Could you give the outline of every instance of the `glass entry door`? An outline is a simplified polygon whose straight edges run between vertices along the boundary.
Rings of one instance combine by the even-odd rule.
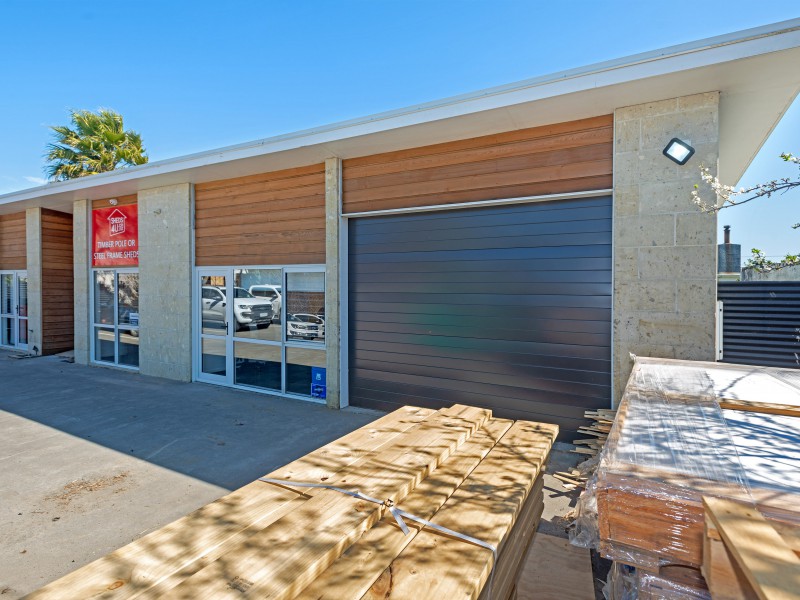
[[[197,297],[199,301],[199,316],[200,330],[199,351],[200,357],[199,380],[214,383],[227,383],[229,378],[228,358],[231,344],[229,330],[231,307],[227,300],[227,270],[203,270],[199,272]]]
[[[28,349],[28,310],[27,273],[23,271],[6,271],[0,273],[0,346]]]

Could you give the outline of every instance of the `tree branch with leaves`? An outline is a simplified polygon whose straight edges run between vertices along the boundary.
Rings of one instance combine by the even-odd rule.
[[[148,161],[140,134],[134,131],[124,129],[123,117],[117,112],[107,109],[99,109],[96,113],[88,110],[70,110],[71,126],[53,126],[55,141],[47,145],[46,160],[50,163],[44,168],[48,178],[54,181],[62,181],[114,170],[118,168],[143,164]]]
[[[706,202],[701,195],[699,184],[695,184],[694,189],[691,194],[692,200],[700,209],[707,213],[713,214],[723,209],[741,205],[763,197],[769,198],[774,194],[782,194],[794,188],[800,187],[800,174],[796,180],[789,178],[781,178],[748,187],[742,187],[737,190],[734,186],[729,186],[721,183],[717,177],[712,175],[709,168],[701,164],[700,169],[702,182],[712,191],[716,199],[713,204]],[[786,162],[796,163],[800,168],[800,158],[789,153],[784,153],[779,156]],[[796,229],[800,227],[800,222],[791,226]]]

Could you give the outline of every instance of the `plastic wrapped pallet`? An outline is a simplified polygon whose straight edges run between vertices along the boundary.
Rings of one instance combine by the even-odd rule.
[[[703,495],[726,497],[754,504],[770,519],[800,524],[800,419],[793,415],[800,406],[800,375],[787,370],[660,359],[637,358],[598,468],[581,500],[574,538],[575,543],[595,547],[608,558],[655,572],[663,564],[701,565],[703,541]]]

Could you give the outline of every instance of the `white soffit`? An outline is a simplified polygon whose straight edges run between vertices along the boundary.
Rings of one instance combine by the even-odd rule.
[[[38,205],[71,212],[73,200],[106,198],[170,184],[210,181],[316,163],[332,156],[347,158],[613,113],[616,108],[709,91],[720,91],[720,177],[733,184],[741,176],[800,89],[800,18],[784,22],[575,69],[491,89],[321,127],[64,182],[50,184],[0,196],[0,215]]]

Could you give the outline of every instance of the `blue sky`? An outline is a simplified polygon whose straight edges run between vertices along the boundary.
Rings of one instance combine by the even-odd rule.
[[[66,123],[66,109],[110,107],[124,114],[126,126],[142,133],[151,160],[163,159],[422,102],[684,42],[800,16],[795,3],[763,1],[582,2],[387,0],[323,2],[152,1],[122,2],[3,0],[0,4],[0,71],[4,81],[0,98],[0,194],[41,183],[44,147],[51,137],[47,126]],[[734,241],[743,244],[743,253],[756,246],[771,256],[800,251],[800,233],[789,226],[800,220],[800,193],[778,199],[722,212],[719,225],[732,224]],[[788,171],[777,155],[786,150],[800,155],[800,100],[783,119],[741,183],[770,179]]]

